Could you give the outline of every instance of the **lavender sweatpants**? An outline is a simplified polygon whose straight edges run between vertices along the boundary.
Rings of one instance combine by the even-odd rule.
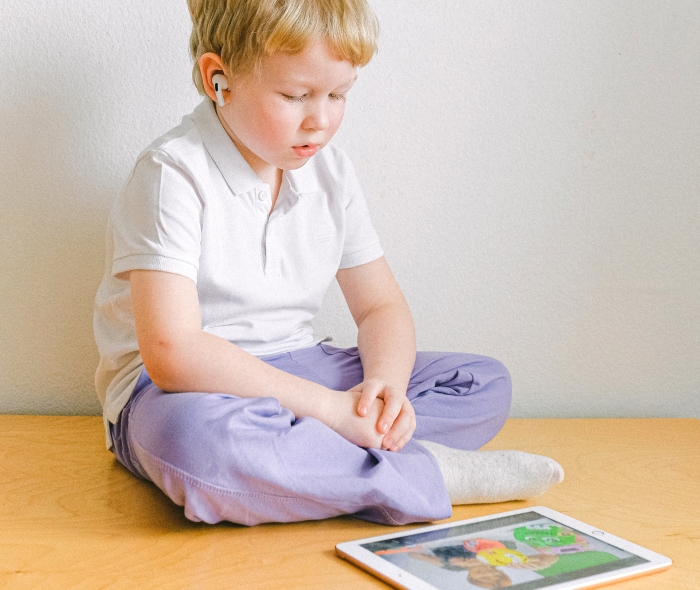
[[[111,426],[114,454],[133,473],[155,483],[173,502],[184,507],[187,519],[214,523],[224,520],[246,525],[268,522],[286,522],[327,518],[345,514],[384,524],[399,524],[447,518],[451,515],[451,506],[440,471],[433,456],[415,440],[429,440],[455,448],[476,450],[496,435],[508,416],[511,388],[508,372],[499,361],[483,356],[458,353],[418,352],[407,394],[415,410],[418,425],[413,438],[399,453],[356,447],[315,418],[297,418],[274,398],[241,398],[226,394],[192,393],[166,394],[155,385],[144,371],[117,424]],[[363,371],[357,348],[343,349],[323,344],[264,358],[265,362],[282,370],[336,390],[347,390],[363,381]]]

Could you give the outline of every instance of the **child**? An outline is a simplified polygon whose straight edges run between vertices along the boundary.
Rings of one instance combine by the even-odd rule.
[[[561,468],[552,459],[516,452],[473,453],[496,434],[507,417],[510,400],[510,378],[500,362],[472,354],[415,352],[414,326],[407,304],[387,265],[351,164],[343,152],[327,145],[341,123],[346,97],[357,75],[376,50],[377,24],[365,0],[188,0],[193,23],[191,41],[195,83],[205,100],[180,125],[152,143],[141,155],[112,212],[108,229],[107,269],[97,295],[94,327],[101,358],[95,382],[104,410],[108,446],[131,472],[154,482],[195,521],[251,524],[320,519],[348,513],[380,523],[400,524],[449,517],[452,503],[501,501],[537,495],[562,478]],[[335,349],[313,334],[311,322],[333,277],[337,279],[358,328],[358,348]]]

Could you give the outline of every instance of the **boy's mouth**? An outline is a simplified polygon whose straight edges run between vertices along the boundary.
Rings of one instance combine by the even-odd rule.
[[[319,144],[306,144],[299,146],[293,146],[293,149],[298,156],[303,157],[311,157],[319,150],[320,146]]]

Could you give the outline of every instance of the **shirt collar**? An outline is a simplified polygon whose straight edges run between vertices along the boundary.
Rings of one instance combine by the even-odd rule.
[[[253,170],[240,153],[218,119],[213,103],[209,98],[205,98],[196,108],[190,116],[200,134],[203,144],[231,190],[237,195],[247,193],[253,189],[262,185],[262,181]]]
[[[213,101],[206,97],[195,109],[190,116],[200,134],[204,145],[231,190],[237,195],[246,193],[262,185],[262,181],[242,156],[218,119]],[[286,171],[283,175],[287,178],[290,188],[298,195],[315,192],[319,190],[318,180],[312,166],[309,161],[299,169]]]

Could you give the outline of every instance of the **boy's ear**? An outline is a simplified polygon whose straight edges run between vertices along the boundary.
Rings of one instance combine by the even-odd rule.
[[[211,51],[202,55],[199,59],[199,65],[203,86],[206,93],[209,98],[223,107],[228,97],[228,84],[221,84],[221,75],[225,75],[225,70],[221,57]],[[219,82],[219,92],[215,86],[215,81]],[[217,81],[212,80],[217,73]]]

